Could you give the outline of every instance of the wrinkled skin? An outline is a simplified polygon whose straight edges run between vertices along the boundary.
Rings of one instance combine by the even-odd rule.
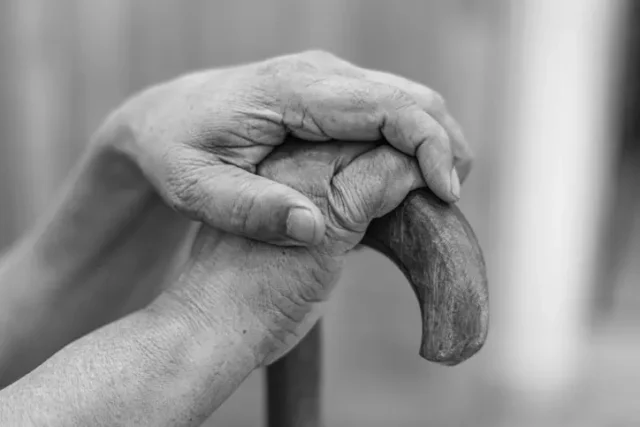
[[[253,175],[258,164],[290,135],[309,141],[373,141],[384,138],[399,151],[417,158],[426,184],[443,200],[453,202],[459,199],[459,181],[463,181],[470,170],[472,154],[459,126],[449,113],[441,96],[430,88],[393,74],[362,68],[326,52],[310,51],[227,68],[192,73],[146,90],[126,103],[106,125],[107,137],[99,140],[109,149],[115,149],[137,165],[164,201],[182,214],[220,229],[270,243],[288,245],[316,244],[321,238],[324,226],[320,212],[304,195],[285,186],[277,185]],[[286,226],[287,213],[295,207],[307,208],[316,232],[297,233],[298,240]]]
[[[55,230],[56,239],[44,239],[43,250],[60,271],[82,271],[82,281],[95,283],[97,306],[87,309],[97,314],[86,325],[100,325],[148,304],[180,271],[183,255],[180,251],[192,219],[222,231],[277,245],[300,246],[316,245],[326,233],[325,217],[312,200],[295,187],[270,180],[268,174],[256,173],[264,159],[291,136],[290,145],[313,141],[318,145],[344,139],[357,146],[385,137],[388,145],[415,159],[423,182],[445,201],[456,201],[449,188],[452,169],[463,182],[471,168],[472,154],[457,122],[451,117],[441,96],[430,88],[396,75],[359,67],[325,51],[307,51],[236,66],[191,73],[144,90],[124,103],[103,123],[68,185],[48,229]],[[297,240],[290,237],[287,218],[292,209],[303,207],[313,220],[302,227],[308,239]],[[100,269],[112,271],[106,277],[93,273]],[[83,218],[84,228],[79,228],[77,218]]]
[[[457,200],[454,182],[463,181],[470,169],[472,157],[467,141],[438,93],[423,85],[389,73],[363,68],[324,51],[305,51],[246,64],[191,73],[143,90],[118,107],[95,133],[82,158],[68,178],[55,202],[4,260],[2,269],[13,298],[4,300],[7,307],[24,307],[19,310],[0,309],[16,325],[3,335],[39,338],[6,340],[0,349],[0,384],[22,375],[71,340],[147,305],[182,271],[183,243],[189,239],[193,219],[219,230],[278,245],[314,246],[322,240],[328,226],[319,207],[303,193],[255,173],[262,161],[290,136],[321,144],[341,140],[354,144],[385,139],[389,146],[415,159],[425,184],[444,201]],[[302,207],[306,210],[305,221],[288,221],[289,213]],[[44,288],[54,292],[47,302],[32,295]]]
[[[394,208],[412,187],[425,184],[446,202],[459,199],[459,184],[469,172],[471,157],[467,143],[439,95],[427,87],[387,73],[361,68],[324,52],[305,52],[238,66],[194,73],[154,86],[134,96],[112,114],[96,134],[52,207],[40,218],[37,225],[6,254],[0,267],[3,295],[0,313],[0,387],[9,384],[0,402],[2,425],[23,425],[36,414],[57,419],[66,426],[96,424],[97,412],[105,426],[142,416],[151,425],[194,425],[198,417],[215,409],[257,364],[269,363],[295,344],[319,315],[319,301],[324,301],[338,278],[345,254],[358,242],[370,218]],[[293,159],[280,158],[272,152],[290,136],[334,147],[320,149],[314,161],[292,152]],[[294,232],[287,225],[291,210],[305,207],[313,218]],[[181,257],[193,227],[188,218],[204,222],[191,256]],[[389,143],[376,151],[371,142],[383,138]],[[335,145],[335,139],[353,142]]]
[[[321,303],[327,299],[340,275],[346,255],[360,242],[370,221],[391,211],[401,203],[410,190],[424,186],[419,168],[415,160],[386,145],[343,143],[318,144],[289,141],[270,155],[258,168],[259,174],[292,187],[306,195],[320,208],[327,225],[326,233],[321,243],[314,248],[292,247],[278,247],[233,235],[204,226],[198,234],[194,247],[192,262],[177,288],[168,291],[194,313],[208,313],[207,304],[224,292],[229,301],[235,301],[249,308],[269,331],[272,338],[267,345],[259,349],[262,364],[270,363],[292,348],[308,331],[321,314]],[[219,270],[224,271],[225,283],[208,283],[202,278]],[[259,282],[260,286],[251,288],[243,284]]]

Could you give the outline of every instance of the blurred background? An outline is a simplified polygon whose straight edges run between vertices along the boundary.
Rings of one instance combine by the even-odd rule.
[[[419,358],[420,318],[411,289],[398,270],[380,255],[368,250],[353,254],[325,322],[325,395],[328,426],[453,426],[640,426],[640,228],[637,220],[640,204],[640,49],[640,5],[620,0],[235,0],[0,0],[0,248],[5,248],[34,222],[39,213],[56,195],[56,189],[105,115],[135,91],[193,69],[233,64],[311,48],[323,48],[360,65],[398,73],[431,86],[444,95],[454,116],[459,119],[477,154],[474,172],[464,187],[461,207],[474,227],[484,248],[489,270],[492,321],[489,340],[480,354],[456,368],[437,367]],[[254,373],[205,425],[234,427],[263,425],[263,372]]]

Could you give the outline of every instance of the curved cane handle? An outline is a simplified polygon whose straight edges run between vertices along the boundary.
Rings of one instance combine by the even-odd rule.
[[[400,206],[384,217],[374,220],[368,228],[362,243],[383,253],[401,269],[410,283],[418,299],[422,316],[422,339],[420,355],[428,360],[450,366],[456,365],[474,355],[483,345],[487,335],[489,318],[488,289],[484,259],[477,238],[461,211],[455,206],[446,204],[425,188],[410,193]],[[321,427],[321,333],[319,323],[294,349],[283,358],[267,368],[268,427]]]
[[[466,360],[480,350],[487,337],[489,320],[488,287],[484,259],[475,234],[464,216],[457,206],[443,202],[427,189],[419,189],[410,193],[400,206],[384,217],[375,220],[370,224],[362,243],[379,251],[390,259],[402,270],[412,287],[418,299],[422,315],[422,339],[420,355],[430,361],[451,366]]]

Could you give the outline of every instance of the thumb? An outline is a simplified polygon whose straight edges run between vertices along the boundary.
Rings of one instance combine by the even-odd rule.
[[[370,221],[388,213],[397,207],[412,190],[426,186],[417,160],[403,153],[388,145],[382,145],[359,156],[334,177],[331,197],[335,212],[340,215],[339,222],[351,231],[364,232]]]
[[[173,168],[166,196],[175,209],[195,220],[203,222],[215,228],[264,242],[281,245],[313,245],[320,242],[325,232],[324,218],[317,206],[301,193],[287,186],[253,174],[234,165],[223,163],[216,159],[205,159],[200,155],[193,159],[185,161],[184,156],[180,164]]]

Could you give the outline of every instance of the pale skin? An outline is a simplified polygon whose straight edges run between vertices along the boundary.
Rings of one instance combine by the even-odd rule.
[[[455,203],[459,197],[459,183],[469,172],[471,156],[467,143],[437,93],[424,86],[390,74],[360,68],[325,52],[306,52],[239,66],[190,74],[139,93],[113,113],[98,130],[76,170],[71,175],[58,202],[27,235],[10,249],[0,263],[0,414],[0,426],[199,426],[254,369],[268,365],[293,347],[320,317],[322,305],[339,277],[345,255],[358,244],[370,220],[395,208],[411,189],[427,185],[444,200]]]

